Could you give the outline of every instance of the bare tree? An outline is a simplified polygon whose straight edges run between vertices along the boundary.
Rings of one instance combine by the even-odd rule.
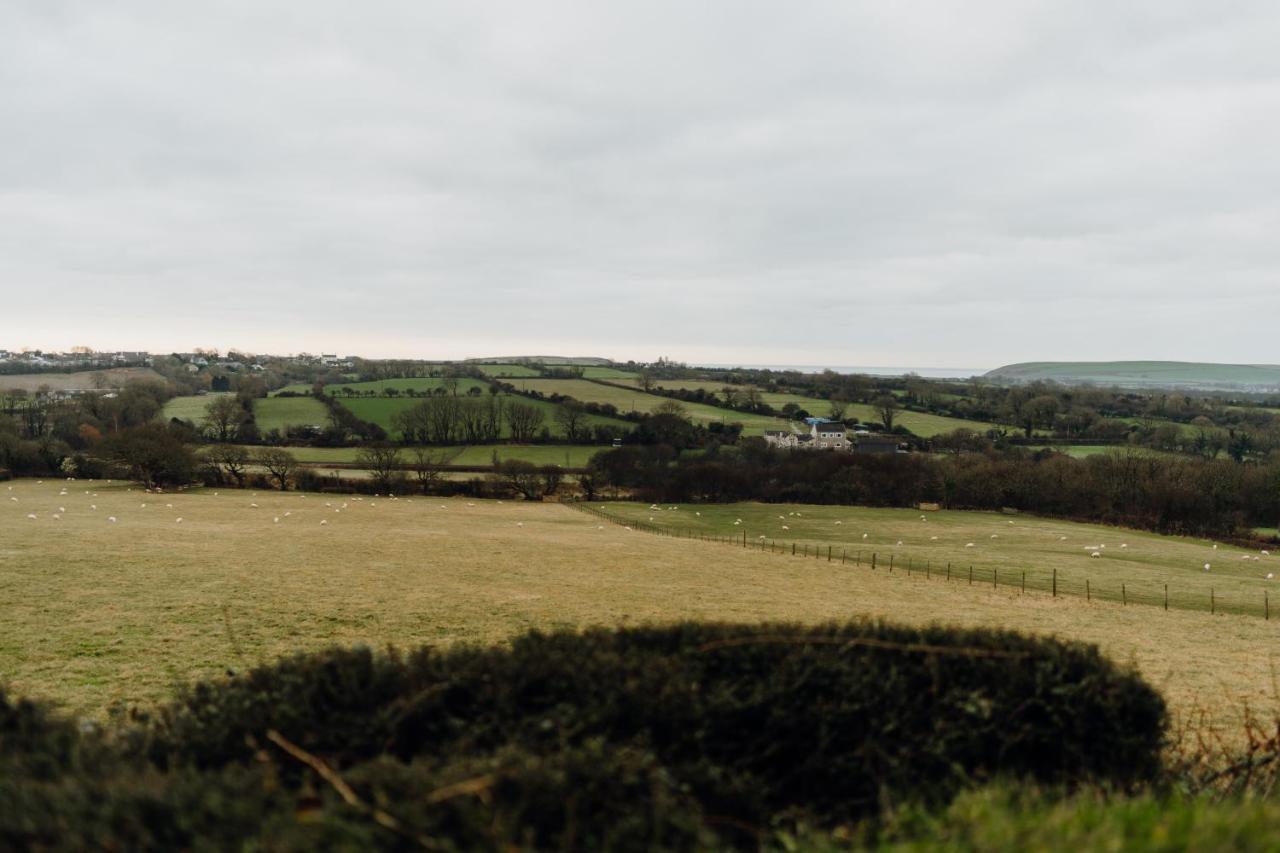
[[[833,395],[829,401],[829,416],[831,420],[838,421],[843,421],[848,407],[848,402]]]
[[[545,412],[535,405],[515,402],[511,402],[506,408],[507,421],[510,431],[512,440],[516,442],[527,442],[531,440],[545,421]]]
[[[721,390],[721,395],[726,405],[731,408],[735,407],[739,401],[739,389],[726,385]]]
[[[237,486],[243,487],[246,473],[252,457],[245,447],[230,444],[214,445],[206,451],[204,455],[205,460],[219,469],[220,474],[231,477],[236,482]]]
[[[587,415],[581,403],[575,400],[567,400],[558,407],[555,414],[555,420],[562,430],[566,438],[571,442],[579,441],[587,430]]]
[[[542,498],[545,481],[537,466],[525,460],[510,459],[502,462],[496,467],[493,476],[498,482],[521,495],[527,500],[538,500]]]
[[[278,484],[281,491],[287,490],[289,481],[297,470],[298,464],[296,458],[288,451],[281,448],[261,448],[254,456],[254,461],[266,469],[271,476]]]
[[[876,398],[873,405],[883,424],[885,431],[892,431],[896,414],[898,407],[897,399],[891,394],[885,394]]]
[[[362,448],[356,456],[357,463],[370,472],[371,478],[380,491],[390,492],[404,479],[401,470],[402,459],[399,448],[386,442],[378,442]]]
[[[443,452],[434,452],[427,448],[417,447],[411,451],[411,460],[410,465],[416,477],[419,486],[424,493],[428,493],[441,479],[441,472],[445,457]]]
[[[245,411],[241,403],[234,395],[223,395],[215,398],[208,403],[205,410],[205,424],[213,439],[220,442],[227,442],[233,437],[240,422],[244,419]]]

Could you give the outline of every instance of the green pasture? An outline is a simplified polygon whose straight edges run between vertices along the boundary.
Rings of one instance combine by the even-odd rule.
[[[396,398],[377,397],[367,398],[339,399],[340,403],[361,419],[378,424],[392,436],[400,435],[394,424],[394,419],[397,414],[418,404],[421,400],[404,397]],[[515,403],[531,405],[542,410],[545,416],[543,425],[555,436],[563,436],[563,430],[554,418],[559,406],[547,401],[535,400],[516,395],[498,395],[504,404]],[[588,415],[586,421],[592,425],[607,424],[629,431],[633,426],[624,420],[592,415]],[[509,437],[509,428],[504,423],[503,438]]]
[[[216,392],[204,395],[175,397],[166,402],[161,412],[161,418],[166,421],[175,418],[183,420],[188,420],[198,425],[204,422],[208,405],[217,398],[229,394]]]
[[[621,412],[637,411],[646,413],[653,412],[658,406],[672,401],[668,398],[635,390],[583,380],[559,379],[538,379],[515,382],[516,387],[547,394],[562,394],[580,401],[614,405]],[[742,424],[746,434],[760,434],[766,430],[787,428],[787,422],[781,418],[738,412],[710,405],[673,401],[679,403],[693,422],[705,425],[714,422]]]
[[[539,372],[528,366],[515,364],[477,364],[469,366],[475,367],[487,376],[498,378],[534,377],[540,375]]]
[[[284,398],[273,398],[269,397],[256,400],[254,406],[254,415],[259,431],[264,433],[272,429],[278,429],[283,433],[287,426],[325,425],[328,421],[328,411],[321,402],[310,397]]]
[[[614,381],[630,381],[638,378],[636,373],[606,366],[585,366],[583,369],[583,378],[592,379],[602,379]]]
[[[909,571],[943,575],[950,564],[953,581],[968,582],[969,566],[974,568],[975,582],[1020,587],[1024,571],[1028,590],[1051,591],[1056,570],[1058,594],[1163,606],[1166,583],[1171,608],[1241,612],[1262,617],[1277,583],[1266,575],[1280,572],[1280,556],[1205,541],[1103,526],[989,512],[939,511],[833,506],[743,504],[663,506],[655,509],[636,503],[596,504],[618,518],[675,532],[708,535],[790,553],[792,545],[824,560],[830,546],[834,559],[869,567],[874,553],[879,570]]]

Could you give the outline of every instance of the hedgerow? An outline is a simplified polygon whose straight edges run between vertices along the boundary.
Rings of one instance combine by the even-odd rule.
[[[92,768],[80,760],[1,767],[41,782],[24,795],[26,818],[0,796],[0,840],[50,837],[50,826],[79,839],[111,837],[124,847],[257,844],[290,850],[319,846],[492,848],[640,849],[751,846],[787,825],[833,828],[863,821],[898,803],[941,805],[965,788],[1005,778],[1065,787],[1096,782],[1118,789],[1150,782],[1159,774],[1165,711],[1161,697],[1132,672],[1108,662],[1094,647],[1002,632],[904,628],[882,624],[745,626],[689,623],[665,627],[528,634],[499,648],[422,649],[405,656],[359,648],[298,655],[226,680],[195,685],[150,718],[111,735],[111,752]],[[38,738],[53,756],[70,756],[87,743],[100,751],[107,740],[81,737],[64,723],[46,720]]]

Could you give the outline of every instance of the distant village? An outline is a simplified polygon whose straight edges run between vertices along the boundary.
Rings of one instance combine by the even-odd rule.
[[[143,351],[98,351],[85,347],[75,347],[66,352],[34,350],[12,351],[0,348],[0,367],[8,374],[28,370],[33,372],[48,371],[66,372],[126,367],[151,367],[159,355]],[[234,372],[239,370],[260,371],[266,369],[265,360],[339,368],[352,368],[356,357],[331,354],[314,355],[305,353],[280,358],[253,356],[231,351],[224,356],[212,351],[197,350],[193,352],[167,354],[166,357],[175,358],[182,362],[189,373],[197,373],[206,368],[217,367]]]

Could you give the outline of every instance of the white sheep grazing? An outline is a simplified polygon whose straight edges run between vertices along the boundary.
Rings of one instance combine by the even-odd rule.
[[[598,525],[596,529],[598,530],[602,530],[604,529],[602,525]]]
[[[278,517],[274,517],[272,522],[277,524],[280,522],[280,518]]]
[[[516,525],[518,527],[523,527],[523,523],[521,522],[517,522]]]
[[[1269,573],[1265,576],[1267,580],[1270,580],[1274,578],[1274,573]]]
[[[865,540],[868,538],[868,534],[867,533],[863,533],[865,534],[862,534],[862,539]]]
[[[701,514],[700,511],[696,511],[695,514],[695,516],[700,517]]]
[[[178,517],[177,519],[176,517],[175,523],[180,524],[184,521],[182,517]]]
[[[1207,562],[1203,565],[1203,570],[1208,573],[1211,569],[1211,564]]]
[[[37,515],[33,513],[27,515],[28,520],[37,520]]]
[[[173,506],[171,503],[167,503],[169,504],[166,504],[166,508],[173,508]]]
[[[1064,535],[1059,537],[1059,541],[1066,541],[1068,537]]]
[[[144,503],[140,505],[140,508],[145,509],[147,505],[147,504]]]
[[[1121,549],[1127,549],[1127,543],[1122,543],[1120,546]]]
[[[59,520],[61,519],[61,515],[57,513],[53,513],[52,518],[55,520]]]
[[[930,541],[934,541],[938,540],[939,537],[935,535],[930,537]]]
[[[289,517],[291,514],[291,512],[287,511],[284,513],[284,517]]]
[[[1090,558],[1101,558],[1102,555],[1100,551],[1094,551],[1090,553]]]
[[[990,538],[993,539],[999,538],[999,535],[997,534],[991,534]]]
[[[111,516],[107,519],[109,523],[116,523],[117,520],[115,516]]]
[[[975,543],[969,542],[971,543],[966,543],[965,547],[967,548],[971,548],[975,547]]]
[[[1218,545],[1215,543],[1214,545],[1213,543],[1212,549],[1216,551],[1218,549]]]
[[[1270,552],[1267,550],[1262,550],[1261,553],[1262,556],[1270,556]]]
[[[66,512],[65,507],[60,506],[58,509],[59,514],[60,513],[64,513]]]
[[[842,525],[842,521],[841,521],[838,520],[833,523],[838,526],[841,525]]]
[[[250,506],[250,508],[258,508],[258,506],[256,503],[252,503],[248,506]]]
[[[323,526],[327,525],[327,520],[321,520],[320,525]]]
[[[903,545],[903,541],[902,540],[898,540],[896,544],[896,545],[900,546]]]

